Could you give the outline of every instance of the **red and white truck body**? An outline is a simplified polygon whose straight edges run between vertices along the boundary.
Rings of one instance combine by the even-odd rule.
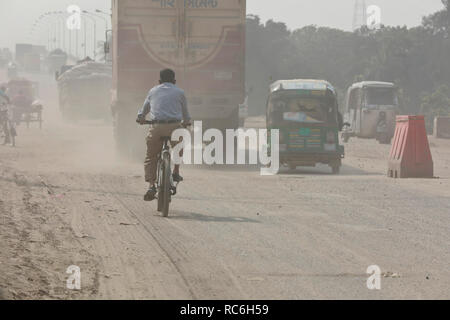
[[[122,134],[129,132],[125,123],[131,121],[130,116],[135,117],[137,109],[142,105],[149,90],[158,83],[160,70],[171,67],[176,73],[178,86],[185,90],[188,99],[190,112],[194,120],[203,120],[205,126],[222,129],[237,128],[239,119],[239,106],[245,99],[245,34],[246,0],[112,0],[113,20],[112,54],[113,58],[113,113],[116,119],[116,138],[122,139]]]

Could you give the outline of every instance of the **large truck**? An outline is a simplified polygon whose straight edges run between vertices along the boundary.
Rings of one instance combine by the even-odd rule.
[[[61,68],[61,71],[57,79],[59,98],[60,111],[64,119],[68,121],[104,119],[110,121],[110,116],[109,112],[110,104],[110,96],[112,77],[112,73],[111,66],[103,63],[99,63],[91,61],[86,61],[74,66],[65,66]]]
[[[38,53],[26,53],[23,57],[23,67],[26,72],[35,73],[39,73],[41,70],[41,55]]]
[[[186,91],[191,116],[195,120],[202,120],[204,128],[235,129],[239,127],[239,105],[245,100],[245,34],[246,0],[112,0],[113,20],[112,52],[113,60],[113,74],[112,107],[116,142],[121,151],[132,153],[144,148],[142,133],[136,126],[135,122],[137,111],[142,105],[150,88],[158,84],[160,69],[172,68],[177,73],[177,85]]]
[[[15,61],[22,67],[24,67],[25,61],[25,56],[28,54],[32,54],[33,52],[33,45],[31,44],[18,43],[17,45],[16,43],[15,57]]]

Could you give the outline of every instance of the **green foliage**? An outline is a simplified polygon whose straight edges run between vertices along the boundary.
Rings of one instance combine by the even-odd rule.
[[[423,98],[444,84],[450,84],[450,46],[449,25],[450,9],[449,0],[443,0],[445,9],[424,18],[422,26],[409,29],[405,27],[383,27],[376,31],[363,28],[355,32],[348,32],[336,29],[313,26],[308,26],[292,31],[288,30],[285,24],[270,20],[266,24],[262,24],[259,18],[254,16],[247,20],[247,87],[251,91],[249,99],[250,113],[254,115],[264,114],[269,84],[277,79],[308,78],[329,80],[338,90],[341,103],[346,90],[352,83],[363,80],[385,81],[394,82],[401,88],[402,108],[404,113],[415,114],[422,111]]]
[[[436,116],[450,116],[450,85],[441,85],[432,93],[427,95],[422,98],[421,112],[426,115],[427,123],[427,127],[431,130],[433,121]]]

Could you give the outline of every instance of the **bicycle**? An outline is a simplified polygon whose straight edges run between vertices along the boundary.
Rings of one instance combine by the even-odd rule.
[[[7,105],[3,103],[3,104],[0,105],[0,134],[3,139],[4,137],[3,144],[4,145],[8,144],[6,143],[11,143],[11,144],[14,148],[16,144],[15,138],[17,134],[14,125],[10,119],[9,112]]]
[[[161,152],[158,157],[157,170],[157,193],[156,198],[158,201],[157,211],[162,213],[163,217],[168,217],[169,211],[169,207],[173,196],[175,196],[177,192],[178,183],[174,183],[172,175],[172,162],[170,149],[170,145],[171,137],[162,137],[163,145]],[[155,124],[155,121],[145,121],[144,124],[151,125]]]

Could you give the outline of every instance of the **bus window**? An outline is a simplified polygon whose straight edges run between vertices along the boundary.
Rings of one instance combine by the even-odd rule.
[[[368,88],[365,95],[366,101],[366,105],[371,106],[389,106],[396,105],[398,104],[398,100],[396,94],[396,90],[393,88]]]

